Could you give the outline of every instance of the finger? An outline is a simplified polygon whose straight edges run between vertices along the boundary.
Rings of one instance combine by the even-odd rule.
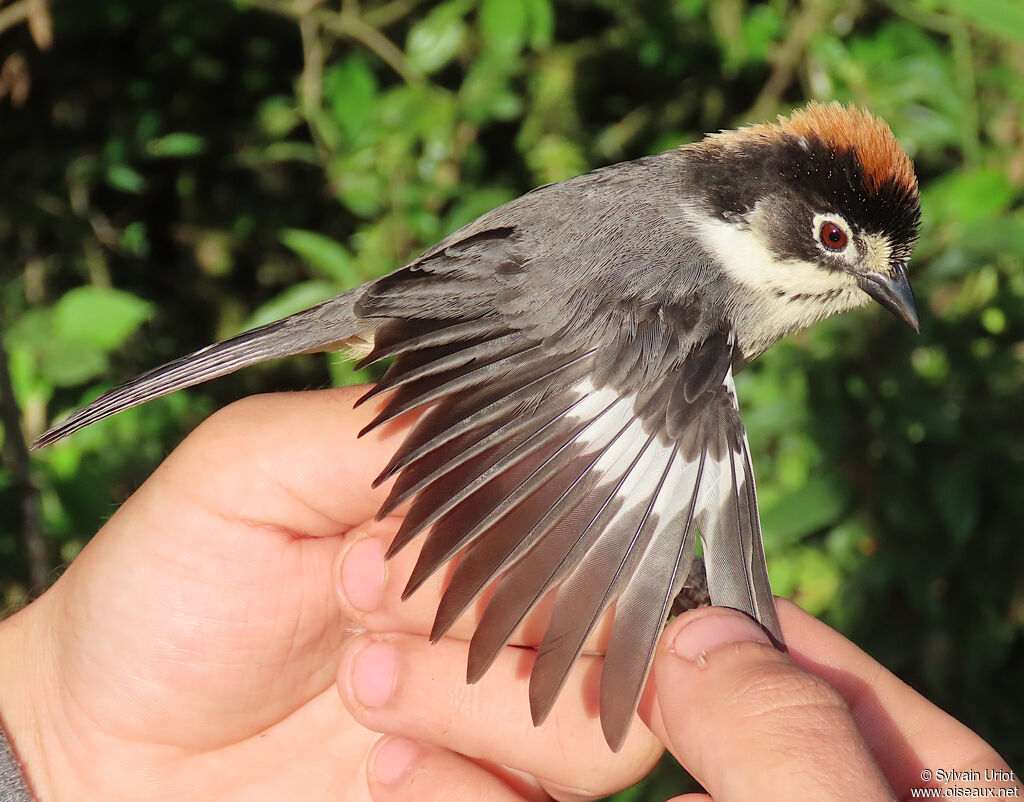
[[[546,799],[546,795],[535,782],[523,777],[515,778],[512,784],[470,759],[446,749],[403,737],[383,737],[374,747],[367,759],[367,779],[371,797],[376,802],[409,802],[422,800],[443,799],[449,802],[518,802]]]
[[[332,535],[372,518],[387,494],[387,486],[371,489],[371,482],[390,458],[413,419],[408,416],[359,438],[358,433],[373,417],[379,404],[373,402],[353,408],[365,388],[350,387],[333,390],[255,396],[238,401],[209,418],[172,453],[154,475],[130,501],[134,505],[160,509],[168,494],[183,496],[200,507],[229,517],[306,536]]]
[[[651,727],[716,802],[757,798],[762,800],[821,799],[841,800],[892,799],[892,793],[857,728],[842,696],[823,680],[799,668],[789,656],[773,648],[765,632],[749,617],[728,608],[709,608],[684,614],[669,625],[659,647],[654,666],[656,701],[648,714]]]
[[[1009,767],[983,739],[923,697],[844,637],[788,601],[779,600],[778,609],[791,655],[798,665],[824,679],[841,693],[848,705],[855,721],[892,786],[899,791],[930,784],[921,778],[938,768],[954,768],[968,776],[971,770],[977,770],[982,780],[969,783],[973,787],[1013,787],[1008,775],[990,774],[991,781],[986,782],[986,768],[1009,772]]]
[[[383,557],[402,521],[397,517],[390,517],[381,522],[362,525],[351,531],[339,554],[334,572],[337,598],[344,616],[361,628],[376,632],[402,632],[426,636],[430,634],[439,602],[455,568],[455,561],[440,569],[407,599],[403,601],[402,594],[423,545],[423,537],[417,538],[388,561]],[[543,638],[555,600],[555,593],[548,593],[532,610],[510,640],[511,645],[537,646]],[[467,641],[472,637],[493,591],[493,587],[481,595],[455,623],[445,635]],[[602,653],[610,635],[612,617],[605,615],[584,643],[584,652]]]
[[[613,755],[605,743],[597,716],[600,658],[584,657],[572,673],[549,718],[538,729],[533,726],[528,706],[528,674],[535,655],[532,649],[506,648],[486,676],[476,685],[465,684],[467,644],[449,637],[432,646],[419,636],[366,634],[352,642],[343,654],[337,683],[346,707],[360,724],[377,731],[403,735],[473,757],[520,770],[543,779],[545,789],[563,798],[594,798],[628,787],[649,771],[662,752],[660,745],[637,719],[620,753]]]

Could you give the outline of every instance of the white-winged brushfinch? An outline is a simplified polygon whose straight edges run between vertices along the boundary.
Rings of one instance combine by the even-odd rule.
[[[429,530],[405,593],[410,594],[444,563],[461,556],[440,603],[431,637],[439,639],[486,587],[497,584],[470,643],[468,680],[480,678],[538,600],[557,587],[554,609],[531,674],[530,701],[535,722],[544,720],[592,629],[614,602],[614,617],[601,679],[600,715],[607,741],[618,750],[630,724],[666,617],[694,565],[695,537],[701,537],[710,600],[749,613],[782,645],[764,558],[751,461],[732,376],[782,336],[873,299],[916,329],[917,313],[905,269],[917,237],[920,209],[913,165],[884,122],[857,108],[812,104],[785,119],[707,136],[703,141],[536,189],[463,227],[397,271],[305,311],[248,332],[158,368],[106,394],[39,438],[43,446],[122,409],[255,363],[301,352],[347,349],[368,364],[390,357],[395,361],[366,398],[387,391],[387,402],[368,430],[414,408],[428,407],[376,482],[396,478],[380,516],[412,500],[389,554]]]

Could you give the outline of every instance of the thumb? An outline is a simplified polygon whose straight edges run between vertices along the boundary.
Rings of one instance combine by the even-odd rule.
[[[857,728],[841,695],[823,680],[799,668],[788,655],[774,649],[765,633],[751,618],[732,609],[712,607],[695,610],[680,616],[667,627],[654,662],[656,697],[647,717],[649,726],[688,771],[703,785],[716,802],[807,799],[858,800],[895,798]]]

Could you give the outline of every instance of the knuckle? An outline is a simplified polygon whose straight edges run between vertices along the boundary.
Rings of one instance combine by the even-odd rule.
[[[644,739],[643,744],[638,747],[627,746],[616,760],[601,759],[593,767],[591,777],[584,785],[586,798],[596,799],[611,796],[638,783],[654,769],[664,750],[660,742],[652,737]]]
[[[605,798],[637,783],[653,769],[665,749],[646,727],[629,737],[616,759],[610,761],[602,732],[593,719],[583,719],[573,715],[560,715],[557,704],[554,713],[544,726],[550,728],[542,741],[554,750],[560,750],[559,760],[552,760],[550,764],[556,768],[545,777],[543,784],[546,791],[557,800],[581,800]]]
[[[244,397],[216,410],[196,428],[189,440],[214,440],[226,437],[234,437],[247,431],[251,432],[254,423],[268,418],[274,405],[274,396],[269,393]]]
[[[468,685],[457,676],[445,684],[446,699],[443,728],[446,734],[463,725],[467,721],[478,720],[487,716],[489,712],[482,694],[478,693],[476,687]]]
[[[821,678],[803,671],[792,664],[779,662],[774,664],[753,666],[740,674],[728,698],[730,706],[737,710],[752,725],[773,736],[799,731],[805,734],[831,729],[852,719],[846,702],[840,693]]]

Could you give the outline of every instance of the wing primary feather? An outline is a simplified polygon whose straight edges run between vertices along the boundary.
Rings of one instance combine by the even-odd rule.
[[[709,588],[713,603],[736,608],[756,617],[749,577],[749,564],[740,515],[741,511],[733,449],[726,436],[721,407],[726,403],[726,399],[721,398],[708,407],[712,429],[709,436],[709,448],[713,448],[712,456],[715,467],[714,481],[707,483],[707,492],[698,521],[704,542]]]
[[[358,370],[367,367],[387,358],[401,355],[407,352],[462,341],[470,341],[485,336],[494,337],[508,334],[511,330],[501,326],[493,316],[480,315],[466,320],[426,320],[418,319],[411,321],[400,320],[387,323],[377,331],[371,352],[354,366]]]
[[[477,543],[470,547],[460,561],[440,601],[431,633],[431,641],[439,640],[493,579],[513,565],[572,510],[593,485],[594,478],[590,471],[601,457],[601,451],[581,457],[575,468],[559,472],[548,487],[556,498],[549,504],[539,505],[542,513],[536,523],[519,526],[517,521],[508,525],[504,519],[492,525],[499,531],[488,531]],[[556,483],[564,477],[568,482],[566,487]]]
[[[430,574],[462,548],[472,542],[493,523],[501,519],[574,459],[578,450],[571,448],[586,427],[582,426],[562,437],[553,437],[557,444],[552,454],[532,452],[515,461],[515,465],[496,465],[490,479],[484,483],[474,482],[477,486],[452,507],[446,510],[436,519],[403,594],[403,599],[411,595]]]
[[[451,441],[447,451],[454,452],[452,456],[437,457],[437,449],[430,453],[432,459],[423,459],[404,468],[386,500],[378,512],[378,520],[390,514],[399,506],[442,477],[491,448],[507,443],[509,450],[516,444],[520,444],[532,437],[540,434],[558,421],[580,403],[584,399],[575,399],[567,406],[559,405],[542,413],[515,416],[489,431],[479,432],[468,432],[463,436]],[[503,457],[500,450],[495,456],[495,462]]]
[[[471,364],[477,369],[482,369],[505,357],[523,352],[524,341],[517,332],[499,337],[481,337],[474,340],[445,344],[408,352],[399,356],[378,382],[358,400],[357,405],[388,391],[397,389],[422,379],[451,371]]]
[[[558,482],[559,475],[573,463],[586,448],[573,444],[582,432],[581,430],[561,444],[551,454],[537,449],[511,470],[503,468],[487,483],[439,519],[428,536],[402,596],[406,599],[435,571],[458,552],[475,541],[495,524],[516,511],[521,504],[535,500],[535,495],[553,482]],[[602,411],[602,415],[619,401],[615,401]]]
[[[735,584],[743,589],[748,609],[753,610],[756,617],[757,605],[752,576],[749,568],[751,561],[752,533],[749,518],[749,509],[745,503],[745,493],[741,494],[745,487],[745,477],[737,469],[737,453],[729,443],[729,469],[732,476],[731,500],[734,526],[725,530],[732,536],[729,548],[742,560],[745,569],[742,573],[742,581]]]
[[[425,405],[451,394],[458,393],[494,378],[490,370],[499,372],[515,369],[515,360],[540,348],[540,344],[532,344],[522,350],[504,356],[485,364],[470,363],[437,376],[425,377],[413,384],[398,388],[383,410],[366,426],[358,433],[360,437],[389,421],[417,407]]]
[[[430,440],[414,451],[401,456],[399,477],[377,516],[387,515],[396,507],[440,477],[492,447],[507,441],[513,445],[524,439],[532,428],[535,433],[571,410],[584,400],[582,396],[566,402],[557,394],[545,394],[539,385],[532,391],[512,388],[499,404],[489,404],[490,412],[484,416],[472,414],[467,418],[459,414],[449,415],[448,405],[463,406],[458,400],[445,401],[428,415],[406,439],[422,442],[424,436]],[[586,370],[580,363],[561,378],[569,380]],[[551,379],[562,370],[556,367],[548,370],[544,377]],[[444,431],[431,437],[438,427],[437,416]],[[389,467],[378,479],[382,481],[388,478]],[[491,464],[503,455],[499,449],[494,459]]]
[[[377,487],[392,476],[468,431],[485,427],[495,420],[514,416],[509,408],[514,404],[538,398],[546,393],[544,382],[554,382],[557,376],[561,384],[570,385],[585,374],[587,369],[583,362],[594,352],[591,350],[574,356],[564,361],[538,360],[516,375],[521,381],[504,384],[489,384],[474,392],[468,392],[432,409],[406,438],[382,472],[374,481],[373,487]]]
[[[554,611],[532,669],[530,683],[530,703],[534,723],[539,725],[546,719],[588,637],[633,572],[658,521],[651,517],[658,497],[669,473],[675,451],[674,447],[644,505],[637,520],[635,512],[620,510],[600,535],[598,543],[592,547],[559,590]],[[624,490],[657,436],[652,433],[638,452],[616,489],[616,495],[631,496]],[[644,469],[634,482],[643,481]],[[655,453],[648,459],[657,459]]]
[[[540,465],[527,460],[521,463],[518,471],[510,471],[511,475],[502,474],[494,480],[498,484],[493,493],[488,493],[491,487],[486,485],[438,521],[429,534],[403,594],[403,599],[408,597],[435,571],[463,548],[473,543],[494,524],[513,514],[517,507],[555,479],[558,474],[576,459],[579,449],[573,449],[571,441],[560,447],[552,456],[541,456]],[[506,491],[506,479],[514,486]]]
[[[494,662],[501,650],[529,612],[548,591],[556,585],[574,568],[600,537],[617,509],[612,504],[626,477],[633,458],[626,465],[622,464],[630,454],[627,443],[625,454],[617,453],[603,478],[612,478],[611,489],[596,488],[588,503],[581,503],[545,538],[541,540],[514,565],[498,584],[495,594],[487,604],[469,646],[469,663],[467,676],[470,682],[476,682]],[[636,423],[635,418],[625,425],[605,448],[605,458],[617,440]],[[579,512],[584,521],[573,521],[573,515]]]
[[[700,489],[706,452],[701,451],[695,464],[692,490],[684,507],[685,516],[680,527],[675,515],[665,516],[648,549],[617,603],[612,631],[601,676],[600,717],[606,740],[616,753],[624,742],[653,660],[657,644],[675,598],[686,581],[694,558],[694,520]],[[689,485],[688,471],[684,470],[678,486]],[[665,577],[665,565],[669,570]]]
[[[467,670],[467,682],[474,683],[484,674],[526,616],[539,600],[571,570],[604,528],[609,509],[619,483],[615,482],[606,492],[597,487],[594,493],[583,499],[518,561],[503,576],[485,610],[471,640]],[[601,449],[601,456],[612,463],[602,479],[614,479],[626,469],[620,466],[622,453],[629,445],[621,446],[620,439],[636,422],[631,419],[625,423]]]
[[[704,540],[708,586],[712,603],[739,609],[758,621],[781,646],[782,640],[767,576],[749,450],[736,403],[734,384],[729,373],[716,401],[708,406],[709,421],[715,429],[707,439],[718,469],[716,479],[707,484],[707,496],[701,502],[702,509],[697,521]]]
[[[561,432],[550,423],[504,452],[499,451],[488,460],[484,454],[479,465],[467,465],[460,480],[450,484],[459,486],[453,493],[449,486],[436,488],[436,493],[425,491],[420,494],[405,517],[387,553],[388,558],[395,553],[445,514],[470,496],[500,473],[524,459],[551,440],[560,441],[552,456],[559,454],[578,437],[594,420],[579,422],[567,432]],[[598,413],[597,418],[601,417],[621,402],[621,398],[615,398]]]
[[[747,498],[746,508],[749,512],[752,528],[750,567],[758,622],[764,627],[771,638],[775,647],[783,651],[787,651],[784,641],[768,576],[756,496],[755,482],[747,439],[744,432],[742,440],[742,457],[746,481],[744,487]]]

